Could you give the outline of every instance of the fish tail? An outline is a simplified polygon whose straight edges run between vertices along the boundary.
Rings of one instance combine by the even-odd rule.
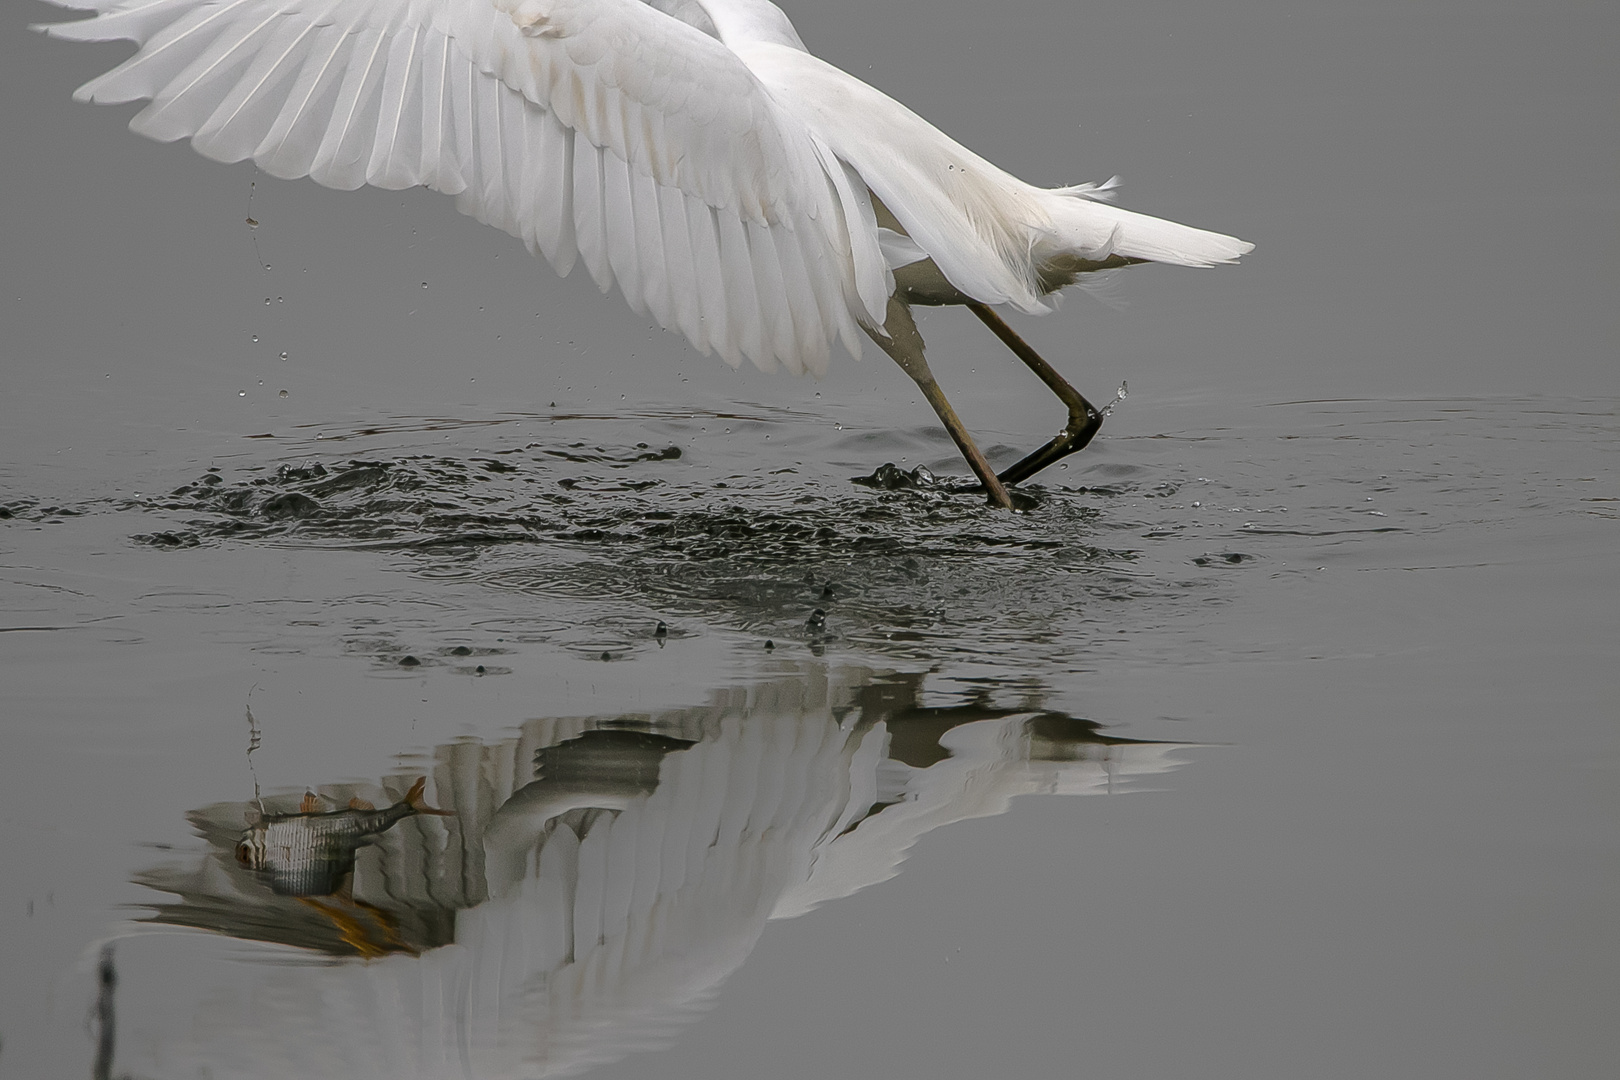
[[[455,811],[435,808],[426,805],[424,795],[426,776],[416,780],[404,796],[404,800],[416,813],[438,816],[455,816]]]

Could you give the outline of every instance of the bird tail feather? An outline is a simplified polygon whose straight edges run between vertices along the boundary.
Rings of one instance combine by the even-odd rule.
[[[1119,208],[1097,201],[1099,195],[1112,192],[1115,180],[1093,189],[1059,189],[1048,194],[1057,196],[1048,203],[1059,245],[1074,254],[1095,260],[1114,256],[1194,267],[1206,267],[1233,262],[1253,249],[1253,244],[1236,238]]]

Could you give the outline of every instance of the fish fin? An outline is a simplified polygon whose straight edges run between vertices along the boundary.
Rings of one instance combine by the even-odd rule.
[[[312,791],[306,791],[300,803],[300,813],[315,813],[322,810],[323,804],[320,796]]]
[[[349,800],[348,808],[359,811],[372,811],[376,809],[375,805],[369,801],[358,797],[354,797]]]
[[[438,816],[455,816],[455,811],[439,809],[430,807],[425,804],[424,793],[426,777],[419,777],[407,792],[404,799],[417,813]]]

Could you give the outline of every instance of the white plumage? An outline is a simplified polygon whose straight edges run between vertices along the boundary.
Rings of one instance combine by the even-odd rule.
[[[76,41],[133,40],[139,49],[128,61],[79,89],[78,99],[108,103],[151,99],[130,126],[157,140],[189,139],[200,154],[226,162],[250,159],[278,178],[308,177],[333,188],[425,186],[457,196],[461,210],[520,238],[564,275],[580,261],[604,291],[617,282],[632,307],[731,362],[822,373],[834,339],[858,356],[863,329],[928,390],[920,338],[899,303],[965,303],[986,319],[987,304],[1045,312],[1045,297],[1087,271],[1144,259],[1199,267],[1232,261],[1252,247],[1245,242],[1100,204],[1110,185],[1044,189],[1028,185],[962,147],[901,104],[808,53],[782,10],[762,0],[52,0],[97,13],[92,19],[43,27],[51,36]],[[966,444],[963,452],[997,499],[1000,486]],[[959,422],[929,394],[960,444]]]

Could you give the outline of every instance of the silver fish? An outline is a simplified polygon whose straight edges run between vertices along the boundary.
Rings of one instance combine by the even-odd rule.
[[[423,798],[426,777],[418,778],[401,801],[380,810],[362,800],[354,798],[346,809],[322,812],[318,795],[306,794],[299,813],[266,815],[253,822],[235,847],[235,858],[242,867],[268,876],[272,890],[277,894],[299,897],[336,895],[354,866],[357,849],[405,818],[421,814],[452,817],[454,812],[428,807]]]

